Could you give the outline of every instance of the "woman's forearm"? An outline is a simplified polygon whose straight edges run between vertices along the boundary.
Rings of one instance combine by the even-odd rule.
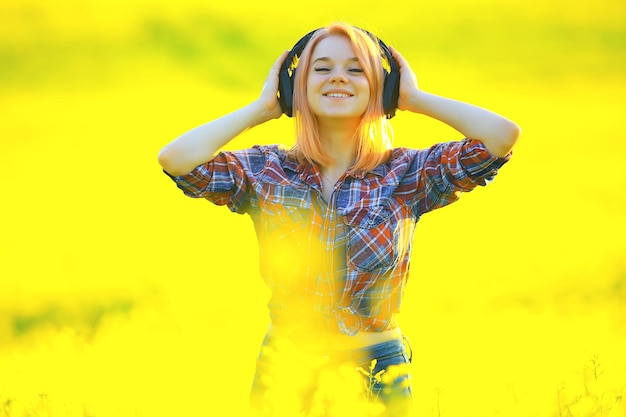
[[[158,155],[159,164],[171,175],[182,175],[190,172],[199,165],[212,160],[219,150],[234,138],[249,129],[270,119],[264,112],[263,104],[256,101],[231,113],[195,128],[185,133],[164,147]]]
[[[158,156],[159,163],[169,174],[177,176],[189,173],[196,167],[213,159],[219,150],[234,138],[248,129],[281,116],[282,112],[277,99],[278,77],[280,66],[289,51],[284,51],[271,68],[263,86],[259,99],[231,113],[188,131],[164,147],[160,152]]]
[[[400,87],[398,105],[399,109],[423,114],[438,120],[452,127],[469,139],[475,139],[482,142],[493,156],[506,156],[511,150],[521,133],[521,129],[513,122],[495,113],[477,106],[425,92],[419,88],[416,75],[408,62],[395,48],[391,47],[394,56],[400,68]]]
[[[462,133],[466,138],[480,140],[491,154],[502,157],[509,153],[521,133],[521,129],[513,122],[502,116],[483,108],[460,101],[425,92],[421,90],[415,90],[409,99],[407,110],[423,114],[438,120],[452,127]]]

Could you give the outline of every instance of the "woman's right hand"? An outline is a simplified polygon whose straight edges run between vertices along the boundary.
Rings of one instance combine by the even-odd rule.
[[[266,120],[269,120],[278,118],[283,114],[277,97],[279,80],[279,74],[282,64],[289,52],[288,50],[283,52],[271,68],[263,86],[261,94],[258,100],[263,106],[264,111],[267,112]]]

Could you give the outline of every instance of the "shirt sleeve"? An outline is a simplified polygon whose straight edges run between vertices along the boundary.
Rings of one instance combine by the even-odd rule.
[[[254,180],[253,166],[261,171],[263,164],[263,153],[257,147],[243,151],[229,152],[225,151],[221,152],[212,160],[197,167],[189,173],[181,176],[173,176],[164,171],[176,184],[179,189],[186,195],[193,198],[204,198],[217,205],[226,205],[232,212],[245,213],[248,208],[252,189],[251,184]]]
[[[511,158],[511,153],[503,157],[498,157],[489,153],[484,144],[476,140],[465,139],[461,141],[441,143],[425,150],[418,151],[413,160],[407,177],[414,180],[417,191],[411,204],[415,213],[419,215],[447,205],[459,199],[462,192],[468,192],[478,186],[484,186],[493,180],[498,171]]]

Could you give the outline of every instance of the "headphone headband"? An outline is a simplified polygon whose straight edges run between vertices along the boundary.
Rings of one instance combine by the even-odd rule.
[[[292,48],[282,64],[279,75],[279,102],[282,110],[287,116],[292,117],[293,113],[293,98],[295,73],[300,56],[313,35],[321,29],[317,29],[310,32],[300,39]],[[364,29],[356,27],[355,28],[365,33],[376,42],[379,47],[383,61],[383,68],[385,72],[383,87],[383,109],[384,113],[388,119],[392,118],[395,114],[397,108],[399,92],[399,84],[400,74],[398,65],[390,50],[384,42],[376,36]],[[385,65],[385,60],[388,65]]]

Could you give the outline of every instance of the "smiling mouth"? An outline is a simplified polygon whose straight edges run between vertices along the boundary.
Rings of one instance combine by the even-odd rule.
[[[335,98],[348,98],[353,96],[351,94],[343,93],[327,93],[322,95],[326,96],[324,97]]]

